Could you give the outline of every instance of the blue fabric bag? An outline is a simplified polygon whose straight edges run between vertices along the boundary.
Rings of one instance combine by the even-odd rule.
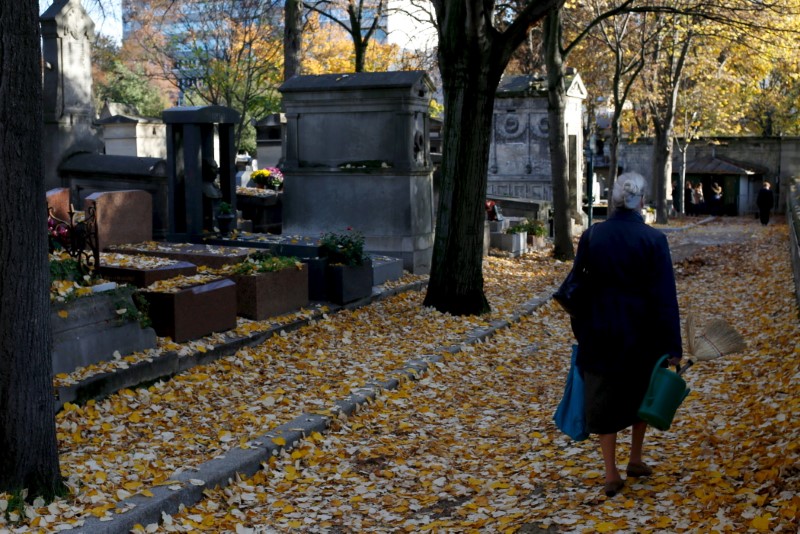
[[[575,441],[581,441],[586,439],[590,436],[586,430],[584,406],[584,384],[576,363],[578,345],[572,345],[571,364],[566,382],[563,396],[554,416],[554,421],[559,429]]]

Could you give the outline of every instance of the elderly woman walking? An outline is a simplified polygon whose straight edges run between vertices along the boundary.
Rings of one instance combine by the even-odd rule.
[[[668,243],[664,233],[645,224],[641,213],[644,205],[646,183],[642,175],[627,173],[617,177],[612,194],[613,212],[607,221],[595,225],[581,236],[575,262],[587,266],[590,301],[584,314],[573,319],[572,327],[578,342],[577,364],[584,378],[585,390],[585,410],[588,432],[598,435],[605,468],[605,493],[611,498],[625,486],[616,464],[617,432],[632,427],[632,443],[626,471],[628,478],[652,475],[652,469],[643,461],[643,445],[647,424],[638,418],[637,412],[647,389],[652,371],[658,359],[665,354],[670,354],[670,363],[677,364],[682,356],[680,325],[675,281]]]

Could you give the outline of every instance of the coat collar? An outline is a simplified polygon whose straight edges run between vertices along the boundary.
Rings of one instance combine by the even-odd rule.
[[[644,218],[641,213],[635,210],[631,210],[623,208],[616,208],[613,212],[610,218],[612,220],[616,220],[630,222],[637,222],[644,223]]]

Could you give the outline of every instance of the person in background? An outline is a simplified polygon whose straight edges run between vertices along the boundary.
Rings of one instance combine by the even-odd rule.
[[[693,191],[693,198],[694,208],[695,214],[700,215],[705,213],[705,201],[702,182],[698,182]]]
[[[648,387],[653,368],[662,355],[668,354],[670,364],[677,365],[682,357],[682,347],[676,287],[669,247],[664,233],[645,224],[642,212],[645,201],[645,180],[640,174],[626,173],[616,179],[611,200],[615,209],[606,221],[593,225],[591,233],[587,230],[580,238],[575,262],[587,266],[589,281],[589,306],[583,315],[572,318],[572,328],[578,343],[577,363],[584,380],[586,422],[589,433],[598,435],[605,468],[605,494],[611,498],[625,486],[616,464],[617,432],[632,427],[632,442],[626,473],[628,477],[642,477],[652,474],[652,469],[643,461],[643,445],[647,424],[638,417],[637,413]]]
[[[723,211],[723,204],[722,195],[723,191],[721,186],[717,182],[713,182],[711,189],[712,195],[712,205],[711,214],[718,216],[722,215]]]
[[[769,222],[771,210],[774,204],[774,195],[772,191],[770,182],[764,181],[758,194],[756,203],[759,211],[759,217],[761,224],[766,226]]]
[[[694,199],[693,186],[691,182],[687,180],[685,184],[684,197],[684,211],[686,215],[694,215]]]

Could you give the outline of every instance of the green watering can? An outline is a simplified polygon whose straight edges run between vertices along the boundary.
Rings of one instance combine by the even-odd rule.
[[[651,376],[649,386],[638,412],[639,418],[645,421],[650,425],[662,431],[669,429],[675,414],[678,408],[690,391],[684,379],[677,373],[661,365],[670,357],[664,354],[657,362]]]

